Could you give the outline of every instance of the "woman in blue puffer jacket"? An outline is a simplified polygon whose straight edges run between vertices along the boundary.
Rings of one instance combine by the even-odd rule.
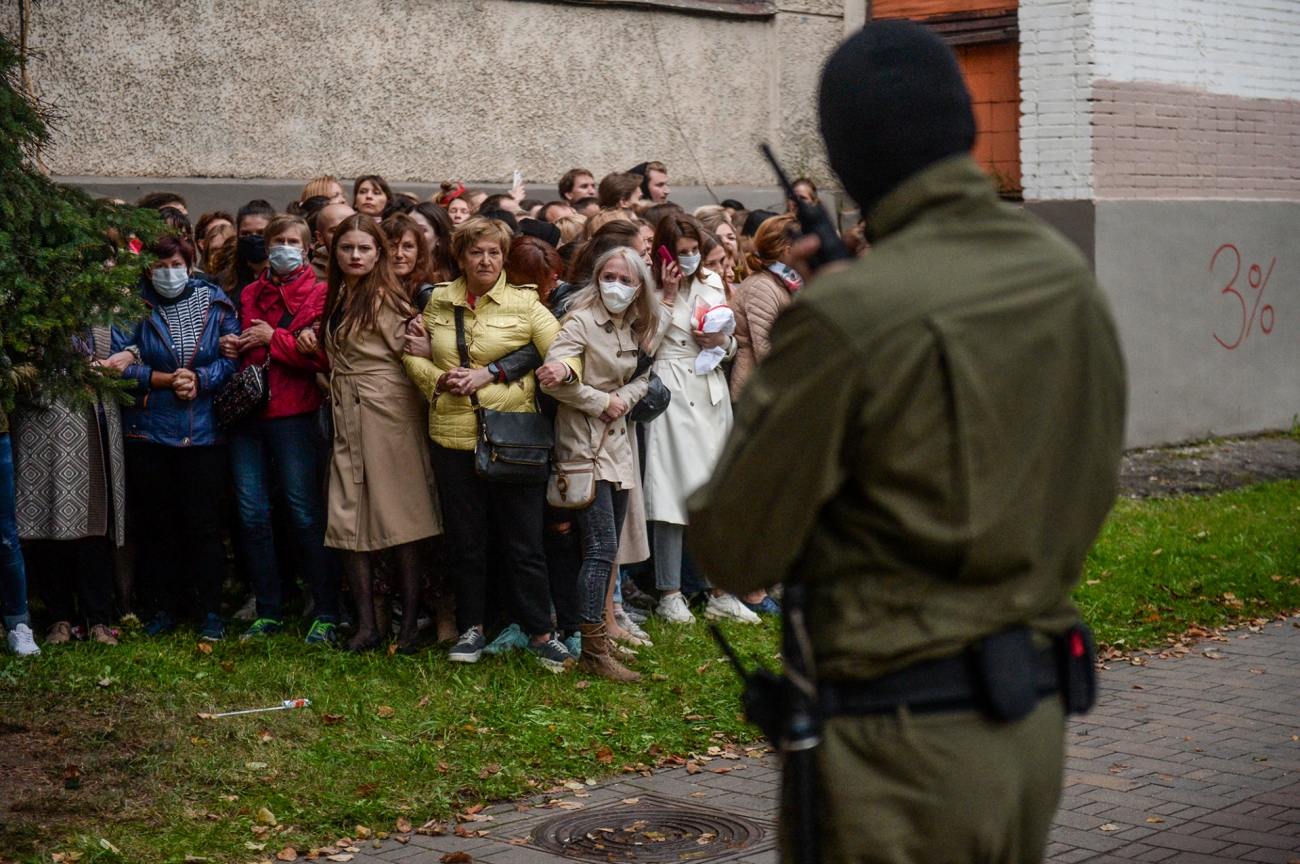
[[[135,380],[135,406],[123,412],[128,507],[135,511],[139,546],[140,600],[155,612],[145,629],[150,636],[172,631],[181,606],[197,605],[203,621],[203,638],[214,642],[225,636],[225,625],[219,613],[224,556],[218,533],[219,497],[227,464],[224,432],[215,424],[212,397],[235,372],[235,361],[220,357],[219,338],[241,331],[236,311],[227,296],[216,285],[191,275],[195,250],[185,238],[164,237],[150,249],[158,260],[142,280],[141,296],[151,311],[128,332],[116,330],[113,351],[130,351],[135,361],[123,371],[123,378]]]

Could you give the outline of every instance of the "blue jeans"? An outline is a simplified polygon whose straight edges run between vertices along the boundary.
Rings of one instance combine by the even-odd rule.
[[[9,433],[0,434],[0,596],[2,600],[3,622],[6,630],[11,630],[19,624],[31,624],[28,612],[25,567],[16,525],[15,480],[11,439]]]
[[[249,421],[231,433],[229,445],[240,532],[240,546],[256,597],[258,618],[281,619],[281,590],[271,524],[271,492],[273,479],[283,490],[297,550],[299,570],[315,601],[315,615],[320,620],[337,621],[339,597],[339,574],[324,545],[325,515],[319,471],[317,436],[314,413]]]

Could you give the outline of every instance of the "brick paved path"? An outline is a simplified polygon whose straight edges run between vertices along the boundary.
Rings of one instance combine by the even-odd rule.
[[[1300,629],[1287,622],[1267,625],[1261,632],[1236,631],[1226,643],[1204,641],[1186,659],[1152,659],[1143,667],[1116,663],[1101,675],[1101,703],[1090,715],[1071,724],[1064,795],[1048,850],[1048,860],[1065,864],[1146,861],[1181,864],[1247,861],[1300,862],[1300,740],[1300,635]],[[582,812],[597,817],[593,823],[619,830],[633,809],[676,802],[689,813],[719,812],[748,821],[754,833],[749,844],[701,860],[776,864],[772,823],[780,773],[770,757],[710,762],[705,768],[730,767],[728,772],[688,774],[684,768],[661,771],[648,778],[636,775],[560,797],[575,809],[519,809],[512,803],[488,810],[494,821],[467,825],[490,832],[481,838],[412,835],[405,846],[390,839],[356,854],[352,864],[436,864],[449,852],[464,851],[477,861],[499,864],[557,864],[567,860],[539,846],[533,837],[550,819]]]

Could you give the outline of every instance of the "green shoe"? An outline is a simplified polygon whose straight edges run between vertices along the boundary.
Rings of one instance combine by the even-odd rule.
[[[305,644],[310,645],[322,644],[331,645],[337,643],[337,626],[332,622],[317,619],[313,622],[305,640]]]
[[[241,641],[245,641],[256,638],[260,638],[278,634],[283,631],[283,625],[282,621],[266,618],[258,618],[241,637]]]
[[[499,634],[495,640],[483,649],[484,653],[493,654],[506,654],[526,647],[529,643],[528,637],[517,625],[512,623]]]

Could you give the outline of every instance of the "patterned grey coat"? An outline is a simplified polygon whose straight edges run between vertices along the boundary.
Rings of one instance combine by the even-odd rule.
[[[59,402],[43,409],[23,407],[10,418],[15,475],[17,526],[22,540],[64,540],[109,534],[117,546],[124,544],[125,514],[124,457],[120,412],[115,402],[83,407]],[[95,356],[100,360],[109,357],[110,344],[108,328],[94,329]]]

